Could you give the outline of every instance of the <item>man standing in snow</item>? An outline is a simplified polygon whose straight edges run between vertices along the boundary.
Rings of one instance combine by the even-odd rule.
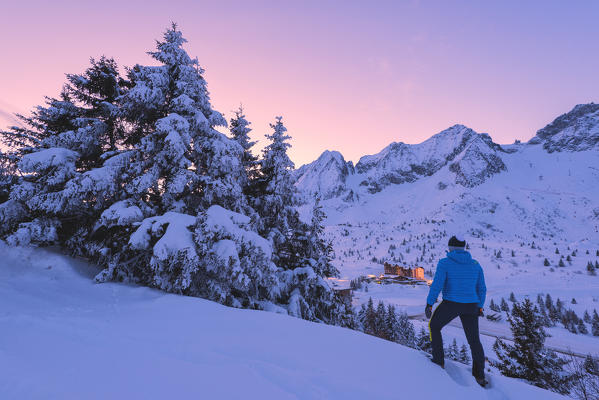
[[[459,315],[471,350],[473,363],[472,373],[478,383],[484,386],[486,382],[484,376],[485,357],[479,334],[478,317],[483,315],[483,307],[486,295],[486,289],[483,271],[479,263],[471,257],[470,253],[465,250],[466,242],[452,236],[448,243],[449,250],[446,258],[439,260],[433,282],[430,287],[425,310],[426,317],[430,318],[429,327],[432,346],[432,361],[444,368],[444,352],[441,329]],[[443,300],[433,313],[432,308],[441,290],[443,294]]]

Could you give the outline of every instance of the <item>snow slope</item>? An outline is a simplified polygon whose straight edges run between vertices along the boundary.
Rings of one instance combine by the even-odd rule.
[[[562,397],[515,380],[492,375],[492,389],[484,390],[476,385],[465,368],[449,362],[446,372],[432,364],[419,352],[350,330],[317,324],[274,313],[229,308],[205,300],[167,294],[147,288],[114,283],[94,284],[91,279],[98,271],[86,263],[44,250],[28,248],[8,248],[0,245],[0,301],[2,305],[0,317],[0,393],[2,399],[154,399],[195,397],[217,399],[259,398],[266,399],[489,399],[556,399]]]

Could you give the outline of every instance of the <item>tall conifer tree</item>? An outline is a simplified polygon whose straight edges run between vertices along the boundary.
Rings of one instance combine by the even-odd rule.
[[[249,126],[251,122],[247,121],[242,105],[234,112],[234,116],[230,121],[230,131],[233,138],[243,149],[242,164],[246,174],[242,187],[243,187],[245,192],[248,193],[250,183],[257,178],[257,171],[258,157],[252,153],[251,149],[257,142],[250,139],[249,134],[252,130]]]
[[[568,377],[563,370],[563,366],[567,363],[545,348],[544,343],[547,335],[539,318],[537,309],[527,297],[522,303],[515,302],[511,313],[508,317],[514,341],[513,345],[505,343],[501,339],[497,339],[493,347],[499,360],[498,362],[490,362],[505,376],[524,379],[537,386],[565,394],[569,393]]]
[[[162,65],[156,66],[135,66],[129,74],[133,86],[123,98],[121,104],[123,116],[132,127],[127,142],[137,146],[131,158],[126,190],[131,197],[138,198],[159,214],[169,211],[178,211],[196,214],[199,206],[205,208],[215,203],[233,211],[244,211],[247,206],[239,184],[244,172],[240,162],[242,151],[241,147],[213,128],[226,125],[225,118],[211,107],[207,85],[197,59],[192,59],[182,47],[186,40],[175,24],[165,32],[163,41],[157,42],[156,51],[148,53]]]

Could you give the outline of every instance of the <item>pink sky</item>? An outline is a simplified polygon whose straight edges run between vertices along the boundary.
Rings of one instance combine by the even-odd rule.
[[[216,1],[107,1],[100,2],[66,1],[17,1],[2,5],[3,20],[0,26],[0,128],[10,123],[3,112],[26,112],[42,101],[44,95],[57,96],[66,74],[84,71],[90,57],[113,56],[122,67],[151,61],[146,54],[172,20],[177,22],[189,42],[186,47],[191,56],[197,56],[204,67],[214,106],[228,117],[241,101],[254,128],[253,136],[262,142],[275,116],[281,114],[293,138],[291,156],[297,166],[313,160],[326,149],[341,151],[347,159],[356,161],[362,155],[376,153],[393,141],[417,143],[458,122],[490,134],[497,143],[512,143],[515,139],[528,140],[538,129],[577,104],[599,100],[599,53],[597,49],[599,2],[498,2],[386,2],[322,1],[316,2]]]

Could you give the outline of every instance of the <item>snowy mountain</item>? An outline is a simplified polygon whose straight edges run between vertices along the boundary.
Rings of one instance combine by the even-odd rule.
[[[346,190],[346,183],[347,177],[355,173],[353,163],[351,162],[346,162],[341,153],[334,151],[325,151],[317,160],[309,164],[304,165],[293,172],[298,186],[305,188],[305,193],[311,197],[317,194],[320,195],[323,200],[338,196]]]
[[[471,187],[480,184],[493,175],[507,169],[501,157],[507,152],[501,146],[493,142],[489,135],[484,133],[480,134],[462,125],[455,125],[433,136],[424,142],[413,145],[402,143],[392,143],[377,154],[362,157],[355,167],[355,174],[338,152],[326,152],[316,161],[300,168],[297,172],[297,187],[302,191],[311,195],[318,193],[323,198],[329,198],[342,195],[350,200],[355,200],[354,192],[358,194],[362,192],[375,193],[390,185],[414,182],[422,177],[431,176],[445,166],[449,166],[454,177],[453,182],[466,187]],[[353,184],[348,184],[348,176],[353,176],[351,180]]]
[[[338,151],[325,151],[317,160],[298,169],[295,173],[297,188],[309,197],[319,194],[323,200],[338,197],[352,201],[357,199],[362,193],[377,193],[390,185],[412,183],[424,177],[429,177],[447,166],[450,174],[446,182],[440,182],[440,188],[452,183],[467,187],[474,187],[483,183],[492,177],[507,170],[505,159],[509,154],[519,151],[523,146],[496,144],[487,133],[479,133],[462,125],[454,125],[421,143],[412,145],[401,142],[392,143],[377,154],[363,156],[355,166],[345,160]],[[571,111],[560,116],[539,131],[527,144],[532,145],[542,144],[547,153],[567,151],[576,152],[597,149],[599,142],[599,104],[590,103],[575,106]]]
[[[538,131],[535,137],[528,142],[531,144],[543,143],[543,148],[549,152],[564,151],[582,151],[596,148],[599,143],[599,104],[591,103],[576,105],[571,111],[556,118],[554,121]]]
[[[356,165],[356,171],[364,176],[364,180],[360,182],[361,186],[366,186],[372,194],[391,184],[398,184],[415,181],[424,176],[430,176],[446,165],[451,165],[451,171],[456,174],[456,182],[465,186],[472,186],[484,182],[485,178],[506,168],[499,155],[505,151],[501,147],[493,142],[488,134],[480,134],[462,125],[455,125],[433,136],[424,142],[414,145],[402,143],[393,143],[375,155],[362,157]]]
[[[116,283],[94,284],[92,278],[97,269],[92,265],[42,249],[0,247],[0,302],[4,305],[0,321],[0,391],[2,399],[150,399],[183,398],[233,399],[248,398],[281,399],[393,399],[400,398],[438,399],[441,392],[446,400],[511,399],[561,399],[560,395],[496,374],[489,374],[491,389],[482,389],[475,383],[466,367],[448,360],[445,371],[434,365],[420,352],[352,330],[310,322],[270,312],[230,308],[203,299],[169,294],[153,289]]]

